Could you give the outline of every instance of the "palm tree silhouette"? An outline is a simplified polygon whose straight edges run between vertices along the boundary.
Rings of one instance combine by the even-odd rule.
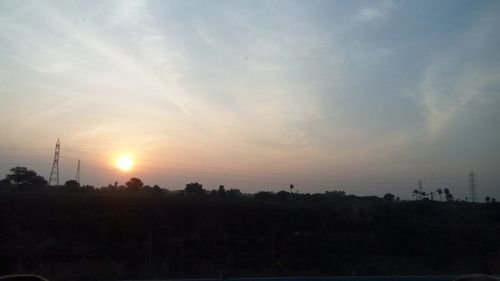
[[[450,192],[448,188],[444,188],[444,192],[446,196],[446,201],[448,202],[453,200],[453,196]]]
[[[440,188],[439,187],[436,191],[438,194],[440,198],[440,201],[442,201],[442,196],[443,190]]]
[[[434,192],[432,191],[431,191],[427,194],[430,195],[430,200],[433,201],[434,196]]]

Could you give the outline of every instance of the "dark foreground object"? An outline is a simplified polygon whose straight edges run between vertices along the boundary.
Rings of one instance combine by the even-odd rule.
[[[454,276],[340,276],[338,277],[289,277],[267,278],[236,278],[222,279],[229,281],[454,281],[456,277]],[[182,281],[221,281],[221,279],[182,279]],[[169,281],[181,281],[179,280],[166,280]],[[487,279],[490,280],[496,280],[494,279]],[[138,280],[133,280],[136,281],[140,281]],[[144,280],[139,280],[142,281],[146,281]]]
[[[14,274],[16,275],[12,275],[0,276],[0,281],[48,281],[48,280],[40,276],[35,275],[31,274]]]
[[[182,279],[182,281],[217,281],[221,280],[232,281],[364,281],[368,280],[373,281],[498,281],[500,278],[486,275],[474,274],[475,275],[458,276],[460,277],[450,276],[368,276],[352,277],[354,276],[346,277],[294,277],[290,278],[286,277],[276,278],[240,278],[218,279]],[[41,276],[26,274],[19,274],[17,275],[0,276],[0,280],[5,281],[49,281]],[[165,280],[168,281],[181,281],[179,280]],[[135,280],[138,281],[148,281],[146,280]],[[160,279],[155,281],[161,281]]]
[[[494,276],[478,274],[470,274],[472,275],[456,276],[444,276],[446,275],[439,276],[350,276],[328,277],[291,277],[269,278],[240,278],[218,279],[182,279],[182,281],[218,281],[222,280],[233,281],[369,281],[439,281],[498,281],[500,278]],[[166,280],[169,281],[181,281],[179,280]],[[161,281],[160,279],[155,281]],[[139,280],[143,281],[147,280]]]
[[[35,273],[54,281],[65,280],[128,280],[277,276],[459,275],[475,272],[500,274],[500,204],[481,204],[427,201],[396,202],[374,197],[365,198],[338,194],[303,195],[291,194],[257,198],[221,196],[194,196],[170,194],[154,195],[137,193],[119,194],[94,192],[86,193],[55,193],[2,192],[0,198],[0,274]]]

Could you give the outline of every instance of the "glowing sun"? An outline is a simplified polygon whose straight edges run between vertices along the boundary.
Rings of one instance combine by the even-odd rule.
[[[115,165],[116,163],[117,168],[123,171],[128,171],[133,167],[134,163],[133,159],[129,156],[128,155],[124,155],[122,156],[121,156],[115,160]]]

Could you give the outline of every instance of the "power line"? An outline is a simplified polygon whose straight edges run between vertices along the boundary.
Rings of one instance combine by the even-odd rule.
[[[253,169],[229,167],[217,167],[209,165],[199,165],[175,163],[166,163],[163,161],[145,160],[140,162],[151,165],[140,165],[138,171],[142,174],[161,176],[169,176],[175,178],[207,178],[217,178],[221,180],[235,181],[258,184],[275,184],[284,185],[291,181],[297,182],[301,185],[314,186],[322,186],[334,184],[336,186],[340,184],[345,187],[361,187],[365,181],[367,185],[401,185],[410,184],[414,178],[406,177],[353,176],[331,176],[314,173],[276,172],[265,171],[260,169]],[[56,152],[50,178],[50,183],[59,182],[59,150],[56,144]],[[451,184],[450,180],[458,177],[441,177],[442,182],[432,180],[430,184]],[[99,153],[69,148],[65,148],[78,154],[83,153],[89,155],[102,155]],[[91,159],[85,163],[95,163],[99,166],[105,164],[109,164],[108,162]],[[105,170],[90,166],[85,168],[102,171]],[[196,173],[196,176],[192,175],[182,175],[177,173]],[[76,158],[66,156],[61,159],[70,159],[81,160]],[[420,180],[421,187],[418,190],[423,192],[423,185]],[[79,164],[77,167],[78,180],[79,182]],[[258,173],[261,175],[250,175],[247,173]],[[210,171],[209,170],[217,169],[223,172]],[[325,177],[318,181],[317,177]],[[285,177],[287,181],[280,181]],[[114,169],[107,169],[108,172]]]
[[[356,176],[349,176],[337,175],[333,176],[327,173],[309,172],[304,172],[296,171],[290,172],[270,171],[265,169],[245,168],[239,168],[232,166],[199,165],[191,163],[190,164],[175,162],[169,162],[147,159],[142,159],[139,163],[148,163],[153,165],[162,167],[166,166],[173,167],[183,167],[191,170],[195,172],[199,169],[205,169],[220,170],[238,172],[264,173],[279,176],[279,175],[286,176],[292,175],[296,176],[319,177],[329,177],[350,180],[354,178],[359,181],[364,180],[368,181],[379,180],[395,181],[400,180],[406,182],[419,179],[414,177],[382,176],[364,176],[360,175]],[[83,149],[76,149],[65,147],[65,155],[71,155],[71,153],[80,155],[82,154],[91,156],[102,157],[102,153],[94,151],[90,151]],[[454,179],[458,180],[463,179],[463,176],[448,176],[446,177],[438,177],[441,179]],[[62,159],[80,159],[80,157],[70,157],[66,156]],[[91,160],[89,161],[93,162],[108,163],[107,161]],[[155,157],[165,156],[165,154],[155,153]]]
[[[373,185],[407,185],[411,184],[411,178],[372,177],[360,176],[356,177],[340,176],[327,176],[320,181],[316,178],[302,177],[298,176],[294,173],[270,173],[254,175],[239,173],[240,171],[249,173],[256,172],[255,170],[237,169],[230,169],[227,172],[224,167],[222,172],[189,168],[191,166],[185,165],[173,165],[167,164],[174,167],[162,167],[147,165],[140,165],[136,171],[142,174],[160,176],[168,176],[176,178],[183,178],[204,177],[217,178],[221,180],[235,180],[256,183],[260,183],[265,182],[269,183],[286,184],[285,180],[284,182],[279,181],[286,178],[286,182],[292,181],[315,185],[317,184],[324,185],[327,181],[331,182],[330,184],[350,186],[360,186],[360,184]],[[113,171],[116,169],[95,167],[94,165],[99,166],[107,166],[109,162],[97,160],[89,160],[90,166],[86,165],[85,168],[87,169],[103,171]],[[458,184],[459,182],[454,182],[445,179],[451,179],[455,177],[447,177],[437,181],[432,181],[431,184]],[[64,159],[79,160],[78,158],[66,157],[61,158]],[[181,175],[178,173],[194,173],[194,175]],[[155,163],[155,161],[142,161],[145,163]],[[192,167],[202,168],[203,166],[193,165]],[[186,166],[186,168],[176,168],[176,166]],[[16,165],[20,162],[15,162]]]

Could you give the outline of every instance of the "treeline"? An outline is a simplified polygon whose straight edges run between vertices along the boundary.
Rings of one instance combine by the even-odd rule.
[[[330,191],[320,194],[300,194],[294,191],[260,192],[250,195],[222,187],[208,191],[200,183],[188,183],[183,190],[173,191],[147,186],[138,179],[131,179],[121,186],[116,183],[107,188],[49,187],[40,183],[39,178],[27,169],[15,169],[3,180],[0,201],[0,274],[23,273],[37,273],[54,280],[110,280],[276,276],[462,274],[476,272],[500,274],[500,203],[474,204],[461,201],[446,202],[426,200],[404,201],[389,193],[382,198],[373,196],[363,197],[348,195],[341,191]]]
[[[131,192],[140,192],[146,194],[182,194],[193,195],[232,196],[241,196],[245,195],[237,188],[233,188],[226,190],[225,186],[221,185],[216,189],[207,190],[198,182],[187,183],[184,189],[175,190],[171,191],[156,184],[152,186],[144,184],[140,178],[133,177],[122,185],[117,182],[97,188],[90,185],[81,185],[75,180],[67,180],[64,185],[56,186],[48,186],[48,181],[36,173],[36,172],[25,167],[15,167],[10,169],[10,173],[6,175],[4,179],[0,180],[0,191],[48,191],[55,192],[59,191],[74,192],[98,192],[102,193]],[[413,190],[412,195],[415,200],[428,200],[432,201],[436,200],[443,201],[443,196],[446,202],[462,201],[454,197],[449,188],[440,188],[426,192],[417,189]],[[292,184],[289,192],[285,191],[274,192],[268,191],[261,191],[251,195],[246,193],[246,196],[253,196],[257,198],[269,198],[273,197],[282,198],[286,197],[290,194],[298,194],[298,190],[294,192],[294,185]],[[382,198],[387,201],[400,201],[400,198],[390,193],[386,193]],[[496,203],[496,199],[486,195],[485,200],[486,203]],[[311,194],[303,194],[308,196]]]

